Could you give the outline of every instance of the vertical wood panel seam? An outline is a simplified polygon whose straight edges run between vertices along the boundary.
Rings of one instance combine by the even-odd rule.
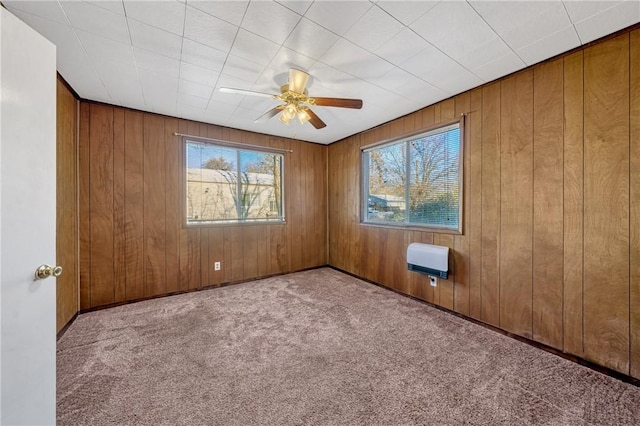
[[[75,314],[79,313],[81,302],[80,279],[80,200],[80,188],[79,184],[80,170],[79,144],[80,132],[80,101],[74,98],[76,107],[75,115],[76,117],[74,140],[74,148],[75,170],[74,180],[75,190],[75,207],[76,215],[75,219],[76,229],[76,233],[74,237],[75,250],[75,277],[77,298],[75,310]]]
[[[115,137],[116,139],[115,118],[115,109],[112,108],[111,119],[112,134],[111,136],[112,144],[111,148],[113,160],[112,163],[112,176],[113,184],[111,201],[112,205],[112,228],[111,232],[112,236],[112,259],[113,259],[111,267],[112,273],[112,300],[116,302],[116,292],[115,277],[116,269],[115,265],[117,260],[116,255],[116,234],[115,236],[116,228],[115,224],[116,222],[116,210],[115,206],[116,178],[115,179],[116,171],[116,144]]]
[[[147,125],[146,123],[148,115],[144,114],[142,118],[142,156],[141,160],[142,166],[142,190],[141,190],[143,202],[142,203],[142,226],[141,230],[142,238],[142,256],[141,260],[142,264],[142,293],[147,295],[147,280],[146,282],[147,270],[146,260],[147,256],[147,229],[145,224],[146,220],[145,192],[146,178],[145,180],[146,146],[146,129]]]
[[[562,65],[562,78],[563,82],[562,87],[562,115],[563,119],[562,134],[562,168],[562,231],[562,281],[561,279],[562,286],[561,295],[562,293],[561,304],[561,316],[562,349],[565,348],[565,283],[565,263],[564,259],[566,254],[565,251],[565,222],[564,218],[565,206],[565,170],[564,172],[565,164],[565,131],[566,127],[565,116],[566,118],[565,111],[566,106],[565,97],[565,59],[563,58],[561,63]]]
[[[540,66],[536,66],[532,71],[532,80],[531,87],[532,91],[531,98],[532,135],[531,140],[531,189],[531,209],[530,213],[532,218],[531,225],[531,286],[530,290],[531,302],[531,315],[530,322],[531,326],[530,333],[532,338],[534,338],[534,314],[535,308],[534,287],[536,283],[535,278],[535,270],[536,248],[535,241],[536,227],[535,208],[536,198],[535,189],[536,173],[535,169],[536,127],[536,116],[535,112],[536,96],[536,77],[540,72]]]
[[[141,190],[142,202],[142,221],[141,225],[142,235],[142,254],[141,259],[142,267],[142,290],[143,294],[146,294],[146,283],[147,269],[146,264],[147,246],[145,218],[146,205],[145,188],[145,143],[146,139],[145,135],[146,131],[146,127],[145,122],[147,118],[148,114],[143,114],[142,119],[142,133],[141,137],[142,153],[141,159],[142,186]]]
[[[479,90],[480,98],[479,106],[480,104],[480,112],[479,117],[480,121],[479,125],[480,129],[480,163],[480,204],[479,202],[480,210],[480,227],[478,236],[480,240],[480,281],[479,279],[480,306],[479,317],[482,318],[482,269],[483,247],[482,241],[483,227],[483,217],[482,198],[481,196],[483,184],[483,172],[482,174],[483,166],[483,134],[484,130],[483,126],[484,120],[482,120],[484,113],[484,90]]]
[[[563,92],[562,97],[562,109],[563,125],[562,129],[563,133],[562,138],[562,152],[563,158],[562,165],[563,171],[562,175],[563,182],[562,186],[563,206],[562,210],[563,216],[563,222],[562,226],[563,236],[563,255],[562,270],[563,268],[562,283],[562,348],[563,352],[567,352],[567,348],[565,336],[565,326],[566,318],[564,301],[566,296],[565,289],[565,263],[566,253],[565,238],[566,228],[565,213],[566,207],[564,203],[566,194],[565,179],[566,163],[565,165],[566,137],[566,132],[565,132],[567,124],[566,115],[566,94],[565,90],[567,77],[565,68],[566,58],[562,58],[562,78],[563,82],[562,87]]]
[[[123,170],[122,206],[123,210],[123,226],[121,231],[124,235],[123,241],[124,261],[127,262],[126,256],[128,252],[127,247],[127,234],[126,230],[127,226],[127,201],[126,197],[127,179],[126,169],[127,149],[127,140],[126,136],[127,132],[127,111],[125,110],[123,114],[123,125],[124,127],[122,135],[123,139],[123,162],[122,166]],[[126,266],[126,262],[123,266],[124,293],[123,296],[125,300],[128,286],[128,276]]]
[[[480,277],[479,281],[480,289],[480,306],[479,317],[482,318],[483,308],[483,273],[482,275],[484,252],[483,235],[484,231],[483,226],[483,206],[482,199],[483,177],[481,173],[480,178],[480,250]],[[481,98],[480,102],[481,108],[481,114],[480,118],[481,122],[480,145],[480,156],[481,172],[483,171],[483,149],[484,145],[483,141],[484,129],[483,125],[484,121],[484,89],[480,89]]]
[[[502,123],[503,95],[502,97],[503,81],[500,81],[500,90],[499,99],[500,103],[498,117],[498,123],[497,127],[499,134],[497,141],[498,165],[498,217],[497,238],[498,242],[497,247],[498,252],[497,259],[498,263],[497,268],[497,281],[498,301],[498,305],[497,309],[498,313],[498,324],[501,325],[501,299],[502,295],[501,288],[501,276],[500,272],[501,268],[501,257],[502,249],[501,251],[502,240],[501,236],[502,224],[502,212],[501,205],[503,201],[502,198],[502,170],[501,166],[502,164],[501,145],[502,131],[501,127]]]
[[[532,147],[531,152],[530,164],[531,170],[531,183],[530,187],[531,193],[531,208],[530,212],[531,216],[531,268],[531,297],[530,326],[530,334],[533,339],[534,317],[534,274],[535,242],[534,244],[535,232],[535,216],[534,212],[535,208],[535,193],[534,189],[535,173],[534,165],[535,159],[535,78],[535,74],[531,72],[531,95],[530,114],[532,118],[531,123],[531,135],[530,142]]]
[[[164,274],[164,289],[163,293],[166,294],[167,292],[166,269],[166,249],[167,243],[166,239],[167,235],[166,228],[166,190],[167,170],[166,141],[167,137],[165,124],[166,118],[162,117],[162,145],[158,150],[163,152],[163,160],[165,173],[164,174],[164,180],[163,184],[164,188],[164,201],[163,205],[164,215],[164,223],[165,225],[163,234],[164,244],[163,250],[164,256],[164,261],[162,267],[162,274]]]
[[[167,188],[167,175],[170,173],[167,173],[168,167],[167,154],[167,142],[168,136],[166,130],[166,117],[162,117],[163,127],[163,139],[162,150],[164,153],[164,166],[165,170],[164,177],[164,191],[165,195],[164,200],[164,233],[164,245],[163,249],[164,255],[164,262],[162,270],[164,275],[164,281],[165,285],[164,292],[166,295],[168,287],[166,270],[167,260],[167,256],[166,252],[167,248],[167,210],[166,206],[167,202],[166,200]]]
[[[480,100],[479,104],[481,109],[480,114],[480,228],[479,232],[480,246],[480,277],[479,282],[480,306],[479,317],[482,318],[483,294],[483,280],[482,267],[483,263],[482,260],[484,256],[484,244],[482,244],[483,230],[483,206],[482,199],[483,177],[482,171],[483,169],[483,149],[484,145],[483,140],[484,128],[483,126],[484,122],[483,118],[484,114],[484,90],[479,90],[480,96]]]
[[[582,325],[581,330],[582,334],[581,343],[583,356],[585,352],[585,320],[584,297],[585,265],[585,239],[584,237],[585,217],[585,152],[586,148],[585,143],[585,119],[584,117],[585,111],[585,57],[584,53],[585,49],[582,52],[581,64],[582,92],[581,100],[582,112],[582,130],[581,134],[582,144],[582,172],[581,185],[582,195],[581,200],[582,228],[581,232],[582,246],[581,253],[582,257],[581,290],[582,309],[581,307]]]
[[[627,188],[627,198],[629,202],[628,228],[629,232],[629,280],[627,288],[627,297],[629,304],[629,360],[627,374],[631,374],[633,359],[633,330],[632,321],[633,317],[631,313],[633,308],[632,301],[631,287],[633,274],[633,269],[631,264],[633,243],[631,233],[633,228],[632,223],[631,216],[633,212],[631,196],[631,176],[632,172],[631,165],[631,104],[633,101],[631,98],[631,89],[633,86],[631,79],[631,73],[633,61],[633,54],[631,50],[632,40],[630,31],[627,35],[628,41],[629,68],[628,72],[629,80],[629,101],[627,104],[627,114],[629,125],[628,127],[629,131],[627,136],[628,148],[627,160],[629,164],[629,185]]]
[[[329,166],[329,161],[328,152],[329,148],[328,145],[323,148],[324,154],[325,163],[324,172],[324,184],[326,188],[325,197],[326,208],[325,213],[325,221],[326,225],[325,230],[325,238],[324,263],[329,263],[329,252],[330,248],[329,239],[329,215],[330,207],[329,200],[330,202],[329,191],[329,174],[328,170]]]
[[[92,241],[92,225],[91,202],[91,192],[90,188],[91,180],[91,126],[92,128],[91,112],[93,105],[89,104],[88,117],[89,126],[87,136],[87,156],[88,168],[87,185],[89,185],[87,188],[88,194],[87,201],[88,203],[87,210],[89,226],[88,241],[89,243],[87,248],[89,261],[88,265],[89,273],[89,279],[87,285],[87,290],[89,301],[89,306],[93,307],[92,298],[92,293],[91,289],[92,285],[91,281],[92,249],[91,251]]]
[[[467,312],[471,318],[471,264],[470,260],[471,246],[472,245],[469,232],[470,218],[472,213],[470,209],[471,205],[471,193],[468,192],[469,195],[468,200],[468,205],[465,205],[467,211],[466,232],[468,243],[467,256],[469,257],[466,259],[467,265],[467,284],[468,288],[467,295]],[[468,112],[464,119],[465,127],[465,138],[464,142],[466,142],[464,149],[468,150],[468,170],[466,172],[469,179],[469,186],[462,189],[470,192],[471,168],[472,170],[471,163],[471,121],[472,97],[471,95],[472,91],[469,91],[469,97]]]

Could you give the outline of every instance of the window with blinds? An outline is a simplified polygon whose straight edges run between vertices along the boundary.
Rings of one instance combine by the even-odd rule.
[[[283,154],[264,151],[255,151],[185,139],[186,161],[186,216],[187,224],[202,224],[271,221],[284,222],[283,194]]]
[[[414,136],[368,148],[362,151],[364,193],[363,200],[363,221],[367,223],[403,226],[419,226],[460,231],[461,195],[461,121]]]

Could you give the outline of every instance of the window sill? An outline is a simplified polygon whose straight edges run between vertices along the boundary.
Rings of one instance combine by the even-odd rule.
[[[217,222],[195,223],[183,223],[183,228],[189,229],[208,228],[228,227],[245,226],[254,226],[277,225],[287,225],[287,220],[279,221],[268,221],[249,221],[227,222]]]
[[[442,234],[461,235],[465,235],[459,230],[424,226],[414,225],[405,225],[401,224],[397,225],[385,223],[361,222],[360,223],[361,226],[376,228],[381,228],[401,230],[412,231],[416,231],[432,233]]]

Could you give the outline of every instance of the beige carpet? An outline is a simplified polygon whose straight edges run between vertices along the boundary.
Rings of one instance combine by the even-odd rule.
[[[619,381],[418,302],[328,268],[324,268],[227,287],[157,299],[81,315],[58,342],[58,421],[60,425],[302,425],[498,424],[609,425],[640,425],[640,388]]]

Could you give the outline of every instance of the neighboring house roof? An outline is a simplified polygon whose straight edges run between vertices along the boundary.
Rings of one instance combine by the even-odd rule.
[[[237,181],[237,173],[234,171],[229,171],[200,168],[187,168],[187,180],[190,181],[217,183],[223,183],[225,184]],[[247,173],[248,182],[252,184],[269,185],[273,185],[274,181],[274,177],[272,174],[262,173]]]

